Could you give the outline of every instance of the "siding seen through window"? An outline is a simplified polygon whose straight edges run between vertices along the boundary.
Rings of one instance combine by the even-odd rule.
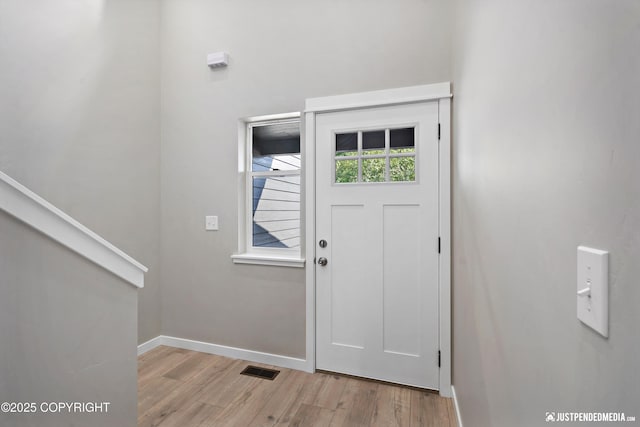
[[[251,164],[249,182],[252,199],[251,224],[251,246],[255,248],[281,248],[300,249],[300,170],[301,166],[300,143],[300,123],[297,119],[271,122],[251,123],[249,135],[251,139]]]

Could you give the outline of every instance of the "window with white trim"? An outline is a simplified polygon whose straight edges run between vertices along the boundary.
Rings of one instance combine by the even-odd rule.
[[[239,254],[232,257],[236,263],[250,263],[291,266],[302,266],[301,253],[301,164],[300,117],[298,112],[289,114],[251,119],[244,122],[245,128],[241,135],[244,140],[244,153],[240,153],[244,160],[240,172],[244,174],[244,187],[241,192],[244,202],[241,206]]]

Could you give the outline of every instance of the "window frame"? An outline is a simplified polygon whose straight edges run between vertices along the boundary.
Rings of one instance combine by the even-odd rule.
[[[303,143],[302,136],[302,125],[300,112],[287,113],[241,119],[238,124],[238,168],[239,172],[238,187],[238,252],[230,256],[235,264],[252,264],[291,267],[304,267],[305,261],[302,255],[302,249],[304,245],[304,223],[303,219],[304,205],[304,189],[302,180],[304,175],[304,158],[301,152],[301,166],[299,170],[281,171],[252,171],[253,151],[253,131],[255,127],[275,124],[296,122],[300,125],[301,137],[301,151]],[[300,176],[300,244],[298,248],[253,247],[253,180],[256,176],[260,177],[277,176]]]

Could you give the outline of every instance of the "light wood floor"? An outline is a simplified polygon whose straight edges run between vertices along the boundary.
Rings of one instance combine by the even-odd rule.
[[[253,363],[252,365],[274,368],[282,372],[272,381],[239,374],[249,362],[174,348],[161,346],[138,357],[138,427],[243,426],[387,426],[456,427],[454,410],[451,399],[442,398],[436,393],[325,373],[312,374]]]

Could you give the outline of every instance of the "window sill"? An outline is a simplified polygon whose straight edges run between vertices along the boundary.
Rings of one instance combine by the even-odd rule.
[[[235,254],[231,256],[232,260],[234,264],[247,264],[260,265],[275,266],[288,267],[303,268],[305,265],[305,259],[298,257],[277,256],[253,254],[243,253],[245,254]]]

